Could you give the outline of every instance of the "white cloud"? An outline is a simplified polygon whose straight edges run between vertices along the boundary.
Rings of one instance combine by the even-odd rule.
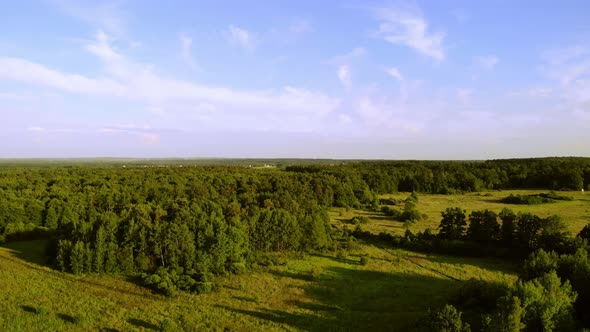
[[[484,56],[479,56],[474,59],[477,65],[485,69],[490,70],[494,69],[497,64],[498,64],[499,60],[498,56],[492,55],[488,55]]]
[[[130,136],[134,138],[139,138],[142,143],[146,145],[156,145],[160,143],[161,137],[161,133],[169,130],[154,129],[147,125],[142,126],[130,125],[121,125],[114,127],[104,127],[97,130],[98,133],[106,135],[126,135]]]
[[[204,112],[209,115],[211,108],[215,113],[214,125],[225,126],[234,126],[256,130],[256,128],[275,128],[280,127],[291,131],[319,126],[319,120],[334,111],[340,103],[339,99],[302,88],[287,86],[280,89],[268,90],[241,90],[228,87],[207,85],[164,77],[157,73],[153,66],[133,61],[115,50],[110,43],[110,38],[103,33],[98,33],[95,40],[87,44],[86,49],[102,61],[104,69],[104,75],[94,78],[72,73],[64,72],[22,59],[10,58],[0,58],[0,79],[16,81],[66,92],[89,96],[105,96],[137,102],[147,105],[144,109],[156,106],[170,113],[178,109],[188,112]],[[203,111],[198,105],[212,105]]]
[[[124,11],[121,7],[121,1],[106,0],[102,1],[64,0],[48,0],[53,4],[62,12],[66,15],[91,25],[94,29],[106,31],[110,34],[122,37],[127,36],[127,17],[124,15]]]
[[[352,79],[350,69],[348,65],[342,65],[338,68],[337,72],[337,76],[340,81],[343,85],[344,87],[349,88],[351,87],[352,83]]]
[[[376,36],[390,43],[398,45],[403,45],[411,48],[423,55],[433,58],[438,61],[444,60],[445,56],[445,50],[444,45],[445,34],[441,32],[435,32],[429,31],[429,23],[418,10],[409,11],[390,8],[383,8],[376,11],[377,18],[381,21]]]
[[[245,49],[250,50],[254,49],[258,41],[257,37],[254,34],[247,30],[230,24],[228,28],[225,32],[226,37],[231,44],[238,46]]]
[[[38,126],[31,126],[27,128],[26,127],[26,131],[31,132],[42,132],[46,130],[42,127]]]
[[[386,73],[390,76],[400,81],[404,81],[404,77],[401,74],[398,69],[394,67],[391,67],[386,69]]]
[[[0,58],[0,78],[31,84],[46,86],[68,92],[98,95],[123,95],[125,88],[119,83],[110,79],[98,78],[94,79],[75,74],[63,73],[46,67],[42,65],[30,62],[26,60],[14,58]]]
[[[547,61],[543,67],[544,73],[550,78],[555,81],[557,94],[570,103],[568,107],[586,112],[590,112],[590,48],[580,45],[574,46],[552,51],[547,55]]]
[[[351,62],[356,59],[365,56],[367,53],[366,49],[362,47],[357,47],[347,53],[335,56],[328,60],[326,62],[333,65],[340,65],[345,64]]]
[[[179,37],[180,38],[181,50],[181,56],[184,62],[193,70],[197,68],[197,66],[192,53],[192,38],[191,38],[187,35],[185,33],[181,33]]]

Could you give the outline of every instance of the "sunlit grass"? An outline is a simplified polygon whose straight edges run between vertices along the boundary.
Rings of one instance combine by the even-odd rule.
[[[21,242],[8,248],[0,248],[0,331],[50,331],[61,330],[82,331],[106,329],[123,331],[144,330],[159,330],[167,327],[173,330],[220,330],[243,331],[308,330],[316,331],[335,330],[401,330],[419,320],[429,308],[445,303],[449,295],[461,285],[461,281],[474,277],[489,281],[510,283],[515,281],[513,267],[503,261],[480,259],[460,259],[443,256],[418,254],[402,250],[361,245],[338,257],[331,254],[306,255],[298,259],[289,260],[285,265],[255,268],[246,274],[219,278],[222,288],[210,294],[196,295],[183,293],[171,299],[156,295],[122,277],[102,276],[85,276],[77,277],[52,270],[34,263],[42,243]],[[367,265],[360,265],[362,256],[369,257]]]
[[[531,190],[512,190],[508,191],[497,191],[481,193],[472,193],[456,195],[445,195],[419,194],[419,201],[416,208],[429,217],[425,220],[421,220],[409,228],[414,232],[422,231],[428,228],[436,231],[441,219],[441,212],[448,207],[460,207],[467,210],[468,215],[471,211],[488,209],[498,213],[504,208],[508,208],[516,212],[529,212],[544,217],[556,214],[560,216],[568,226],[573,235],[577,234],[586,224],[590,223],[590,193],[574,192],[569,191],[556,193],[566,196],[571,196],[575,200],[533,205],[516,205],[501,203],[501,199],[511,194],[520,195],[537,194],[549,191]],[[337,208],[330,212],[332,219],[336,221],[346,222],[356,215],[364,215],[370,218],[370,222],[362,227],[366,230],[377,233],[384,231],[399,235],[403,235],[406,229],[404,223],[392,220],[381,213]],[[404,199],[408,197],[409,193],[383,195],[384,198]],[[402,204],[399,208],[404,208]]]

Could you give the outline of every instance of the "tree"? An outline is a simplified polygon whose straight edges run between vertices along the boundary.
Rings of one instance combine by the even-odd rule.
[[[498,311],[491,323],[490,331],[499,332],[521,332],[525,327],[522,321],[522,318],[524,314],[524,309],[522,308],[521,301],[517,296],[504,296],[498,300]]]
[[[462,239],[465,232],[465,228],[467,224],[466,219],[465,210],[456,207],[454,208],[448,208],[442,213],[442,219],[439,226],[439,236],[444,239],[448,239],[453,240]]]
[[[492,211],[487,210],[483,211],[474,211],[470,214],[469,219],[470,223],[467,232],[467,236],[470,240],[482,243],[489,243],[498,239],[500,235],[500,226],[497,220],[497,215]]]
[[[56,261],[58,266],[63,273],[69,270],[71,266],[70,263],[70,258],[72,247],[71,241],[67,240],[58,240],[57,250]]]
[[[585,225],[583,229],[578,233],[577,237],[590,241],[590,223],[586,225]]]
[[[552,271],[557,271],[559,263],[559,257],[554,251],[548,252],[542,249],[539,249],[531,254],[525,261],[523,265],[522,271],[520,275],[521,279],[526,280],[531,280],[542,276]]]
[[[559,216],[553,215],[541,220],[541,227],[538,242],[538,246],[547,250],[554,250],[559,252],[563,252],[570,242],[570,234],[567,226]]]
[[[507,246],[512,246],[514,243],[514,239],[516,230],[516,226],[515,221],[517,217],[515,213],[509,209],[505,208],[500,212],[499,216],[502,221],[501,232],[501,241]]]
[[[72,273],[78,275],[83,273],[85,269],[85,257],[86,259],[85,251],[85,247],[83,241],[77,241],[74,245],[71,250],[70,259],[70,265]]]
[[[454,306],[446,304],[442,309],[436,311],[430,312],[429,323],[429,330],[435,332],[466,332],[471,330],[469,324],[462,322],[462,314]]]
[[[517,224],[515,237],[519,246],[523,247],[529,251],[533,250],[538,247],[537,244],[538,244],[539,232],[542,226],[541,223],[541,219],[537,216],[530,213],[520,213],[517,217]]]
[[[577,296],[576,292],[572,290],[571,284],[566,280],[563,284],[554,270],[541,277],[528,281],[522,281],[518,283],[514,291],[514,296],[517,296],[521,301],[524,313],[523,320],[526,326],[526,331],[569,331],[573,330],[573,304],[576,300]]]

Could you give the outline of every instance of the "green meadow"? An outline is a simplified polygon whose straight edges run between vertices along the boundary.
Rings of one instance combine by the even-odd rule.
[[[154,294],[123,276],[73,275],[56,271],[43,265],[43,241],[14,242],[0,249],[0,323],[1,331],[87,331],[91,330],[114,331],[187,331],[208,330],[231,331],[306,331],[359,330],[386,331],[411,329],[425,314],[428,309],[446,303],[450,295],[459,288],[464,280],[475,278],[491,282],[512,283],[516,280],[515,267],[503,261],[488,259],[455,258],[436,255],[427,255],[357,243],[349,252],[337,254],[304,255],[282,259],[275,266],[257,267],[244,274],[219,278],[219,289],[211,293],[199,295],[184,293],[172,298]],[[359,264],[362,256],[370,257],[366,265]]]
[[[564,221],[573,235],[577,234],[586,224],[590,223],[590,193],[571,191],[561,191],[555,192],[561,195],[573,197],[573,201],[561,201],[532,205],[520,205],[501,203],[501,199],[510,195],[523,195],[547,193],[547,190],[507,190],[505,191],[493,191],[481,193],[471,193],[451,195],[419,194],[419,200],[416,207],[421,213],[427,215],[426,219],[421,220],[409,227],[412,232],[423,231],[428,228],[436,232],[441,219],[441,212],[450,207],[459,207],[465,209],[468,215],[472,211],[488,209],[498,213],[505,208],[512,209],[515,213],[522,212],[529,212],[543,218],[552,215],[559,215]],[[387,232],[402,236],[406,229],[404,223],[396,221],[378,212],[339,208],[333,208],[330,213],[333,220],[345,223],[355,216],[367,216],[370,221],[367,225],[362,225],[363,229],[376,233]],[[405,200],[411,193],[398,193],[394,194],[383,195],[382,198]],[[403,203],[391,207],[403,208]]]

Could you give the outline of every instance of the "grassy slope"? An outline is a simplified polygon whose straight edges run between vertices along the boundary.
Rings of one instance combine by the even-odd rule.
[[[427,228],[436,231],[441,219],[441,212],[448,207],[461,207],[469,213],[474,210],[490,209],[498,213],[505,207],[511,209],[515,212],[529,212],[544,217],[556,214],[562,217],[574,235],[578,233],[586,224],[590,223],[590,193],[572,192],[557,192],[560,194],[575,197],[574,201],[561,201],[553,203],[534,205],[514,205],[501,203],[499,200],[511,194],[518,194],[523,195],[540,193],[548,191],[516,190],[510,191],[498,191],[487,193],[470,193],[462,195],[441,195],[419,194],[419,202],[416,207],[420,212],[428,215],[428,219],[419,222],[411,227],[412,232],[422,231]],[[394,221],[390,218],[378,213],[340,209],[332,209],[331,214],[333,219],[344,222],[356,215],[364,215],[372,219],[369,225],[363,225],[363,229],[378,233],[382,231],[390,232],[401,235],[405,232],[404,223]],[[384,195],[384,197],[404,199],[408,197],[410,193],[398,193],[400,194]],[[404,208],[402,204],[399,208]]]
[[[400,250],[382,249],[367,245],[360,245],[345,257],[337,258],[330,256],[308,256],[303,259],[292,260],[283,266],[260,268],[244,275],[221,278],[222,289],[214,293],[202,295],[181,294],[177,298],[169,299],[156,295],[121,278],[94,276],[77,277],[55,271],[37,264],[41,261],[43,242],[19,242],[0,249],[0,331],[91,330],[157,330],[165,319],[173,320],[179,329],[192,330],[227,330],[238,331],[309,330],[316,331],[339,330],[400,330],[420,318],[428,307],[444,303],[451,292],[461,285],[460,280],[476,277],[491,281],[514,282],[512,267],[500,261],[449,258],[444,256],[428,256]],[[361,254],[371,257],[368,265],[362,267],[358,262]]]

